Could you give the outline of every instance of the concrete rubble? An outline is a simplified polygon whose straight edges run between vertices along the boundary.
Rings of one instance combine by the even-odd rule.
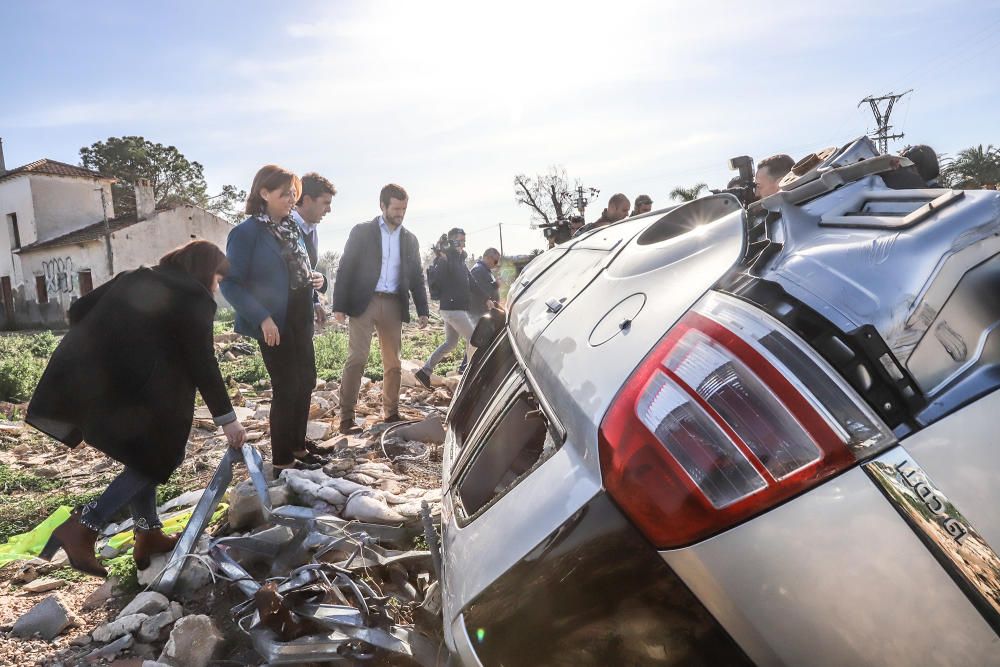
[[[56,597],[50,596],[33,607],[16,621],[11,631],[12,635],[16,637],[27,638],[37,635],[43,639],[50,640],[57,636],[72,624],[69,613]]]
[[[110,580],[80,602],[81,610],[111,610],[106,621],[74,638],[60,658],[62,664],[133,664],[151,667],[202,667],[217,661],[242,664],[302,664],[331,661],[384,659],[396,664],[437,665],[441,635],[435,554],[427,550],[441,511],[440,468],[444,413],[457,378],[434,377],[434,388],[428,391],[412,377],[419,364],[407,361],[401,398],[404,422],[385,426],[380,416],[381,382],[364,381],[356,419],[365,431],[359,436],[340,436],[336,430],[339,387],[333,381],[316,383],[307,436],[322,448],[329,463],[319,470],[286,470],[276,476],[257,448],[268,445],[269,391],[264,386],[234,385],[237,411],[251,437],[242,452],[225,448],[221,432],[203,407],[196,411],[191,440],[212,454],[202,457],[205,474],[220,466],[206,488],[185,492],[160,506],[161,519],[193,515],[174,554],[153,555],[149,568],[136,572],[141,592],[128,601]],[[52,639],[73,625],[73,617],[56,597],[48,597],[16,621],[10,636]],[[17,582],[25,590],[49,591],[66,581],[44,576],[53,570],[50,563],[29,560],[16,572]],[[111,539],[132,529],[130,518],[105,529],[97,546],[104,558],[126,554],[133,544]],[[220,345],[216,349],[239,357],[243,352],[237,337]],[[209,519],[220,502],[228,504],[221,523],[206,531]]]

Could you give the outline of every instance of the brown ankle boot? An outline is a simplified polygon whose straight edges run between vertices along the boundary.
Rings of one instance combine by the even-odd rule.
[[[165,535],[160,528],[145,530],[135,528],[135,541],[133,551],[133,558],[139,570],[144,570],[150,566],[150,555],[171,552],[179,539],[179,535],[169,536]]]
[[[54,530],[48,542],[38,557],[49,561],[60,548],[64,549],[70,564],[76,570],[99,577],[107,577],[107,571],[100,563],[95,555],[95,545],[99,532],[89,528],[80,522],[80,516],[78,511],[74,511],[68,519]]]

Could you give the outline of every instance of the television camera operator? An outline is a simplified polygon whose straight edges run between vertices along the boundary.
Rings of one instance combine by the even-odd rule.
[[[580,215],[572,215],[558,218],[555,222],[542,224],[537,227],[542,230],[550,248],[570,240],[580,228],[584,226],[584,218]]]
[[[432,266],[426,269],[431,298],[440,301],[440,313],[445,325],[446,340],[429,356],[422,368],[415,373],[415,377],[426,387],[430,388],[433,369],[464,337],[467,345],[466,350],[470,359],[474,350],[470,342],[476,321],[470,311],[472,304],[471,276],[466,261],[466,233],[460,228],[453,228],[433,246],[436,257]]]

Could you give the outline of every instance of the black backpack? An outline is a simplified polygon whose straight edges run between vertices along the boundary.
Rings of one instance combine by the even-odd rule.
[[[440,301],[441,297],[441,288],[437,264],[436,262],[426,269],[427,283],[431,300]]]

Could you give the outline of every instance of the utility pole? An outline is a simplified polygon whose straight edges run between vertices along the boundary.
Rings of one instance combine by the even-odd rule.
[[[500,246],[500,250],[501,258],[504,258],[505,256],[503,245],[502,223],[498,223],[499,233]]]
[[[109,275],[109,279],[114,277],[114,273],[113,256],[111,240],[111,234],[109,222],[107,214],[107,206],[105,193],[103,186],[98,188],[101,197],[106,249],[106,258]]]
[[[576,197],[574,203],[575,206],[582,216],[584,215],[585,209],[590,202],[592,198],[598,196],[600,190],[592,187],[586,188],[579,184],[576,189]],[[585,195],[589,193],[589,197]]]
[[[892,127],[888,122],[895,102],[914,89],[910,89],[900,94],[889,93],[881,96],[869,96],[860,101],[858,105],[859,109],[865,103],[869,103],[877,124],[877,128],[871,137],[876,143],[880,154],[886,154],[888,150],[888,140],[893,139],[901,139],[905,135],[901,133],[889,135],[889,131]]]

